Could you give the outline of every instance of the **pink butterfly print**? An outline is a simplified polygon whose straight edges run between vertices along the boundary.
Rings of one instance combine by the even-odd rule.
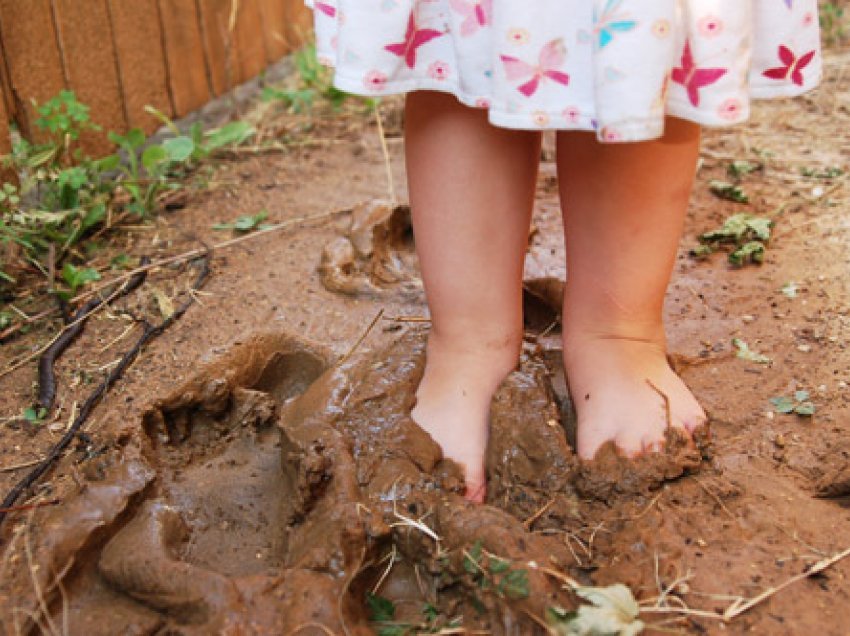
[[[324,2],[317,1],[313,2],[315,8],[328,16],[332,17],[336,17],[337,10],[336,7]]]
[[[415,10],[411,12],[405,36],[405,40],[399,43],[387,45],[385,50],[404,58],[407,65],[411,69],[415,68],[416,63],[417,49],[432,40],[443,35],[443,32],[433,29],[418,29],[416,23]]]
[[[461,35],[465,37],[475,34],[478,30],[492,23],[493,0],[450,0],[450,4],[455,11],[466,17],[461,25]]]
[[[700,99],[699,90],[704,87],[713,84],[726,74],[729,69],[723,68],[697,68],[694,62],[689,41],[686,41],[681,61],[681,67],[673,69],[671,77],[673,82],[683,85],[687,90],[689,100],[693,106],[699,106]]]
[[[556,69],[563,66],[566,60],[566,48],[561,39],[556,39],[545,45],[541,51],[538,64],[533,65],[511,56],[501,55],[500,58],[504,65],[506,74],[509,81],[525,80],[517,89],[526,97],[530,97],[535,94],[544,79],[549,79],[565,86],[569,83],[570,78],[568,74]]]
[[[784,66],[776,67],[768,69],[763,72],[763,76],[771,79],[784,80],[790,78],[793,83],[799,86],[803,86],[804,80],[802,70],[810,64],[816,54],[815,50],[810,51],[798,58],[788,47],[781,45],[778,49],[778,55],[781,62]]]

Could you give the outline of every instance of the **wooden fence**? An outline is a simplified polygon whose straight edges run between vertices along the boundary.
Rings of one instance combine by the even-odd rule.
[[[33,136],[33,100],[42,103],[64,88],[74,90],[79,101],[91,106],[91,119],[107,130],[123,131],[136,126],[150,132],[160,124],[143,110],[148,104],[173,117],[181,117],[257,74],[297,46],[309,29],[309,14],[301,0],[0,0],[0,155],[9,151],[9,121],[14,121],[25,136]],[[87,149],[95,153],[108,147],[102,135],[86,139]]]

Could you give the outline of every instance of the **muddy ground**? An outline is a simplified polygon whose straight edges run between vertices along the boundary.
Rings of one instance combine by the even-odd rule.
[[[361,634],[382,627],[370,622],[367,591],[394,602],[398,623],[450,633],[533,634],[551,606],[575,607],[564,576],[586,585],[627,584],[642,603],[648,633],[845,634],[850,560],[795,583],[726,623],[711,616],[780,584],[850,546],[850,442],[846,435],[850,404],[850,237],[848,172],[850,109],[850,56],[832,53],[822,89],[800,100],[760,104],[746,127],[706,132],[703,157],[666,309],[672,359],[712,417],[713,449],[698,471],[655,470],[666,482],[635,481],[618,463],[591,474],[577,463],[568,445],[569,419],[555,333],[542,334],[552,317],[535,310],[522,366],[502,387],[494,403],[488,505],[476,508],[464,503],[457,471],[406,415],[421,363],[425,306],[403,228],[397,226],[395,250],[378,250],[378,266],[357,265],[365,276],[353,279],[339,256],[356,255],[362,237],[344,242],[353,220],[345,212],[251,239],[213,254],[211,278],[185,317],[149,345],[97,410],[54,473],[27,500],[42,506],[10,513],[0,534],[0,624],[4,633],[133,634]],[[358,203],[388,196],[384,156],[371,118],[319,121],[284,152],[221,161],[186,207],[139,226],[102,254],[163,257],[227,238],[211,225],[267,209],[270,223],[350,209]],[[0,378],[0,483],[5,493],[62,434],[74,410],[141,332],[129,316],[154,318],[183,299],[196,270],[186,263],[154,271],[141,289],[94,318],[60,363],[57,414],[34,426],[19,418],[34,398],[35,363]],[[698,236],[738,211],[770,216],[776,223],[763,265],[731,268],[722,252],[700,262],[688,256]],[[526,277],[565,277],[551,153],[544,152]],[[763,167],[740,178],[750,204],[721,200],[708,190],[711,180],[729,180],[728,165],[743,159]],[[385,105],[391,168],[398,199],[406,198],[397,108]],[[54,332],[45,326],[0,347],[2,369],[40,347]],[[769,399],[808,390],[816,410],[813,417],[777,414]],[[772,360],[768,365],[735,356],[734,337]],[[328,291],[321,276],[347,292]]]

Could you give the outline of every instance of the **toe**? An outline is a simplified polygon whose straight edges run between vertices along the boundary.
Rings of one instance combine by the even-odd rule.
[[[465,499],[470,502],[479,504],[484,503],[486,496],[486,483],[479,483],[477,484],[468,482],[466,488]]]

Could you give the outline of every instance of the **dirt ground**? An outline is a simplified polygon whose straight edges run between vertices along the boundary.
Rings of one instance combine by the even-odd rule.
[[[556,333],[541,333],[551,318],[530,309],[528,341],[521,368],[506,381],[493,403],[488,505],[476,508],[463,502],[458,472],[407,416],[422,358],[425,306],[403,225],[391,228],[392,250],[376,249],[380,267],[363,266],[367,278],[351,280],[351,263],[340,262],[361,239],[342,240],[353,220],[344,212],[263,235],[213,253],[211,278],[183,318],[150,344],[94,413],[58,467],[26,500],[39,505],[9,513],[0,533],[0,625],[5,634],[368,634],[381,627],[369,621],[367,591],[394,602],[397,632],[541,634],[548,607],[575,607],[567,579],[594,586],[625,583],[641,603],[647,633],[720,634],[846,634],[850,558],[798,581],[728,621],[718,619],[734,603],[753,599],[850,546],[850,438],[850,350],[850,187],[850,54],[831,53],[823,88],[799,100],[759,104],[747,126],[706,132],[699,174],[666,307],[671,358],[711,416],[713,448],[702,464],[685,450],[673,465],[643,467],[640,474],[613,460],[591,472],[577,462],[568,444],[569,419]],[[269,224],[343,210],[388,195],[386,164],[373,119],[319,122],[283,153],[241,156],[220,162],[187,207],[134,228],[116,251],[159,258],[230,238],[211,225],[268,209]],[[0,377],[0,487],[5,493],[59,439],[78,406],[141,331],[128,315],[151,317],[184,299],[197,267],[183,263],[154,270],[142,288],[96,316],[58,365],[58,411],[45,422],[33,425],[18,416],[34,400],[35,362]],[[700,261],[688,256],[699,236],[740,211],[771,217],[775,229],[762,266],[731,267],[722,252]],[[544,151],[526,277],[566,277],[551,153]],[[740,178],[750,204],[721,200],[709,191],[711,180],[729,180],[728,165],[743,159],[763,167]],[[384,106],[393,189],[406,200],[397,108]],[[56,332],[42,327],[0,347],[0,370],[34,351]],[[812,417],[778,414],[769,399],[808,390],[816,411]],[[761,363],[736,357],[735,338],[771,359]],[[330,292],[318,270],[326,277],[354,293]]]

